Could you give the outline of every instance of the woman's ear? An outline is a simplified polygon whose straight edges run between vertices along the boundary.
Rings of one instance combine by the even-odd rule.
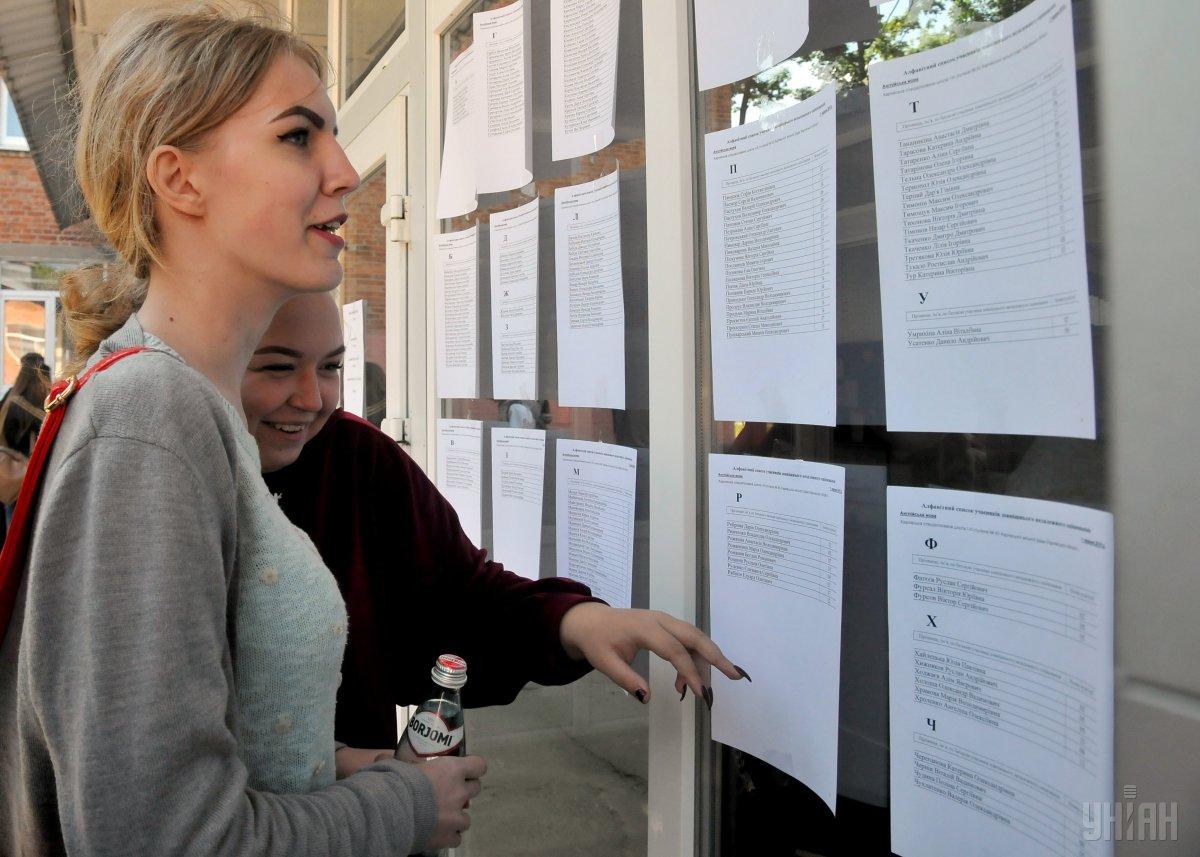
[[[146,172],[148,180],[158,200],[164,205],[184,215],[195,217],[204,215],[205,207],[203,196],[194,180],[195,161],[176,146],[160,145],[151,152],[147,160]]]

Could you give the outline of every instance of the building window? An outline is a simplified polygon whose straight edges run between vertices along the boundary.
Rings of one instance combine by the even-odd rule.
[[[695,112],[697,137],[753,122],[808,97],[823,85],[837,84],[836,427],[713,419],[712,367],[705,352],[695,368],[701,389],[699,453],[741,454],[833,464],[846,468],[843,586],[843,628],[840,674],[840,727],[836,819],[816,793],[777,768],[731,746],[714,744],[709,759],[696,759],[718,791],[699,828],[714,831],[710,854],[888,854],[890,820],[888,637],[864,631],[887,627],[887,492],[890,486],[938,488],[1069,503],[1110,510],[1109,443],[1102,430],[1096,442],[1051,436],[888,431],[885,404],[878,240],[868,79],[872,63],[945,44],[1024,9],[1032,0],[957,0],[953,3],[889,0],[878,5],[876,25],[855,32],[829,13],[824,34],[814,24],[805,47],[789,60],[758,76],[698,93]],[[1096,1],[1066,3],[1073,15],[1087,246],[1091,306],[1104,306],[1107,282],[1104,239],[1105,201],[1100,169],[1105,153],[1097,116],[1096,78],[1099,60],[1093,39]],[[697,337],[705,344],[714,323],[709,300],[707,256],[696,259],[703,276],[697,298]],[[1109,414],[1104,393],[1111,388],[1102,360],[1095,365],[1098,413]],[[1098,313],[1091,332],[1097,356],[1107,353],[1108,329]],[[701,493],[699,555],[709,543],[707,493]],[[759,822],[777,807],[786,807],[793,823],[771,826]],[[824,0],[812,10],[867,6]],[[698,186],[698,212],[708,212],[703,176]],[[711,597],[706,566],[699,583],[707,605]],[[704,492],[709,473],[702,469],[698,482]]]
[[[28,150],[28,143],[17,116],[15,106],[3,82],[0,80],[0,149],[7,149]]]

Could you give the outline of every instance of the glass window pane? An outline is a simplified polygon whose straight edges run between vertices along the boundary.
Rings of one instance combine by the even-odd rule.
[[[11,95],[7,91],[2,81],[0,81],[0,102],[3,106],[3,113],[0,117],[0,144],[6,143],[24,142],[24,133],[21,127]]]
[[[594,155],[556,163],[551,158],[549,62],[551,2],[532,2],[532,68],[546,70],[533,76],[533,185],[517,190],[480,196],[477,212],[441,223],[444,233],[479,225],[478,355],[480,399],[442,401],[442,416],[483,421],[483,547],[493,550],[490,430],[498,426],[534,427],[547,432],[540,577],[556,575],[555,448],[557,438],[600,441],[636,448],[638,460],[632,605],[645,608],[649,599],[649,509],[647,263],[641,2],[621,3],[616,111],[616,140]],[[461,857],[515,857],[533,854],[609,857],[646,854],[647,837],[648,711],[604,676],[594,673],[566,687],[527,686],[512,705],[468,711],[472,748],[490,760],[485,794],[472,802],[472,828],[457,854]],[[625,322],[626,409],[563,407],[558,403],[555,281],[554,188],[592,181],[620,168],[620,208]],[[493,397],[489,231],[489,214],[514,208],[536,198],[539,202],[538,399],[527,401],[498,401]],[[512,0],[483,0],[471,4],[442,38],[443,97],[449,63],[472,43],[471,13],[508,6]],[[634,669],[647,675],[645,655],[634,661]]]
[[[51,374],[54,379],[62,375],[64,367],[75,359],[75,351],[74,342],[66,323],[66,316],[62,306],[61,300],[55,300],[55,350],[54,359],[51,365]]]
[[[7,387],[14,383],[20,368],[20,360],[26,353],[35,353],[45,358],[46,343],[45,306],[41,301],[7,300],[4,304],[4,327],[3,384]]]
[[[33,288],[32,264],[25,262],[0,260],[0,287],[8,289],[28,289]]]
[[[365,378],[364,391],[364,416],[378,428],[386,414],[386,391],[385,378],[386,356],[386,231],[379,223],[379,212],[386,199],[386,168],[380,167],[363,180],[359,188],[347,197],[348,221],[343,230],[346,245],[343,255],[344,278],[342,287],[344,302],[364,301]]]
[[[1098,441],[1048,437],[887,432],[884,408],[883,356],[868,77],[871,63],[946,43],[1017,12],[1032,0],[978,0],[944,5],[894,0],[880,4],[871,32],[845,33],[837,15],[856,14],[861,7],[836,0],[813,0],[811,37],[802,51],[768,73],[698,94],[696,136],[753,121],[806,97],[829,81],[837,81],[837,404],[837,428],[770,423],[717,422],[712,419],[711,368],[706,354],[698,365],[703,468],[708,453],[740,453],[838,464],[846,468],[843,629],[842,649],[837,817],[801,783],[747,754],[717,744],[702,765],[710,782],[720,784],[714,818],[702,820],[702,829],[715,831],[702,853],[889,854],[887,654],[886,485],[937,487],[1059,501],[1105,509],[1109,508],[1104,413],[1106,331],[1093,311],[1099,422]],[[1090,293],[1094,307],[1104,304],[1104,248],[1098,224],[1103,211],[1099,167],[1103,152],[1095,115],[1096,57],[1092,47],[1093,1],[1073,2]],[[706,343],[710,322],[707,281],[700,282],[697,336]],[[699,548],[705,559],[701,589],[707,591],[707,527],[702,528]],[[786,811],[793,822],[782,827],[764,822]],[[704,176],[700,176],[698,212],[704,217]],[[706,497],[701,493],[702,522],[707,520]],[[839,34],[823,41],[822,31]]]
[[[405,0],[347,0],[343,7],[344,59],[343,66],[347,97],[352,94],[380,58],[405,29],[406,11]]]
[[[328,0],[297,0],[295,8],[295,27],[298,34],[307,42],[320,51],[323,56],[328,56]]]
[[[24,136],[16,111],[14,103],[9,97],[5,99],[6,108],[5,112],[6,116],[5,121],[5,136],[11,138]]]

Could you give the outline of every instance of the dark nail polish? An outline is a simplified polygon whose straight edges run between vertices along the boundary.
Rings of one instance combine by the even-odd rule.
[[[634,695],[640,703],[645,704],[646,702],[646,691],[640,688],[634,691]]]
[[[735,668],[740,675],[748,681],[752,682],[752,678],[750,676],[741,666],[735,665]]]
[[[681,693],[680,701],[682,702],[686,696],[687,689],[686,685]]]
[[[713,703],[713,692],[711,687],[705,686],[703,688],[704,699],[709,709],[711,710]]]

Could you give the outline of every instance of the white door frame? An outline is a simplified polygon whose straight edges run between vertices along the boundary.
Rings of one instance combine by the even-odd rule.
[[[697,391],[695,149],[693,141],[695,86],[691,71],[691,35],[687,0],[642,0],[646,146],[647,246],[656,250],[648,256],[648,320],[650,475],[650,607],[695,623],[697,599]],[[692,857],[697,851],[697,731],[696,704],[680,705],[673,695],[675,674],[669,663],[651,657],[650,763],[649,768],[649,857]]]

